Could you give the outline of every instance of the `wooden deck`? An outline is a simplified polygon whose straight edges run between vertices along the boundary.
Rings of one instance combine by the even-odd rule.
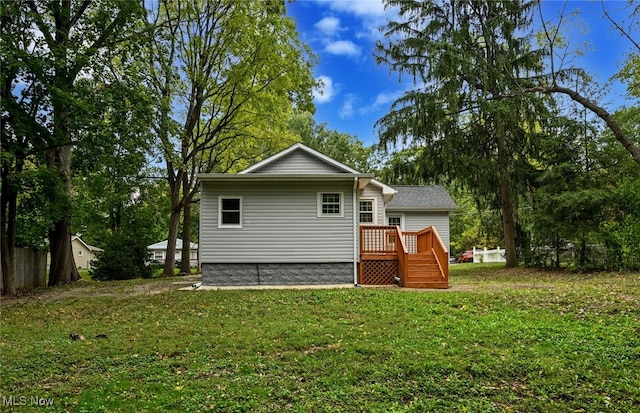
[[[408,288],[448,288],[448,252],[434,227],[429,227],[417,232],[402,232],[400,227],[388,226],[364,226],[360,226],[360,249],[359,284],[366,285],[391,285],[395,284]]]

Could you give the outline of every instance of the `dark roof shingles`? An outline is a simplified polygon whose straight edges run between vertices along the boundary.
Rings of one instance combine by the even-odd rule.
[[[394,197],[388,205],[386,209],[398,209],[435,210],[452,210],[456,208],[456,204],[443,186],[434,186],[393,186],[397,191]]]

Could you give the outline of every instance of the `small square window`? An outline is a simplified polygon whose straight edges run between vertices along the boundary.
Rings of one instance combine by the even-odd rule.
[[[239,197],[219,197],[219,227],[241,227],[242,203],[242,199]]]
[[[342,193],[319,193],[318,198],[319,207],[318,210],[318,216],[343,216],[342,197]]]
[[[83,251],[81,250],[78,251],[78,256],[83,256]]]

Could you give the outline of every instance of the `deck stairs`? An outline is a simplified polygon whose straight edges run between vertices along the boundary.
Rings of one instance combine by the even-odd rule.
[[[448,283],[442,273],[435,256],[432,252],[424,253],[408,254],[407,259],[408,274],[404,278],[402,286],[406,288],[448,288]]]
[[[398,226],[360,226],[360,243],[359,284],[366,285],[386,285],[395,284],[407,288],[433,288],[437,289],[448,288],[448,252],[437,231],[433,226],[416,232],[403,232]]]

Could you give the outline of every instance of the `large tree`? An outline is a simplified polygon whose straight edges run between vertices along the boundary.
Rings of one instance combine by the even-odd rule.
[[[81,97],[76,94],[76,82],[82,77],[99,77],[118,50],[118,45],[130,38],[134,27],[143,13],[141,3],[134,1],[104,1],[56,0],[3,2],[3,66],[10,68],[10,79],[3,77],[2,87],[3,131],[18,139],[24,138],[28,145],[43,154],[44,162],[54,178],[57,190],[52,191],[48,202],[56,205],[58,213],[53,219],[49,233],[51,260],[49,279],[50,286],[79,278],[73,260],[71,246],[72,152],[78,138],[73,128],[82,105]]]
[[[415,159],[423,175],[430,177],[439,176],[462,183],[478,197],[490,199],[501,210],[507,266],[517,266],[516,243],[518,189],[528,169],[527,159],[537,136],[536,131],[547,112],[545,100],[533,95],[519,95],[507,100],[501,98],[515,88],[531,84],[529,78],[542,71],[542,59],[531,47],[531,27],[534,2],[524,1],[486,2],[472,1],[444,1],[410,2],[391,0],[386,3],[399,9],[399,21],[389,23],[385,31],[386,40],[377,44],[378,63],[388,64],[392,70],[413,77],[415,88],[394,102],[390,112],[378,121],[381,144],[388,145],[401,142],[405,145],[421,147]]]
[[[151,14],[152,21],[159,29],[149,53],[149,82],[158,101],[154,128],[166,166],[171,198],[171,206],[165,275],[173,275],[175,247],[182,212],[183,214],[183,241],[188,245],[190,238],[191,205],[197,192],[196,181],[198,172],[223,172],[231,170],[244,160],[254,158],[288,144],[285,123],[294,106],[312,110],[311,89],[314,84],[308,50],[299,40],[293,21],[285,16],[283,1],[184,0],[160,1]],[[188,248],[183,248],[182,272],[189,272]]]

